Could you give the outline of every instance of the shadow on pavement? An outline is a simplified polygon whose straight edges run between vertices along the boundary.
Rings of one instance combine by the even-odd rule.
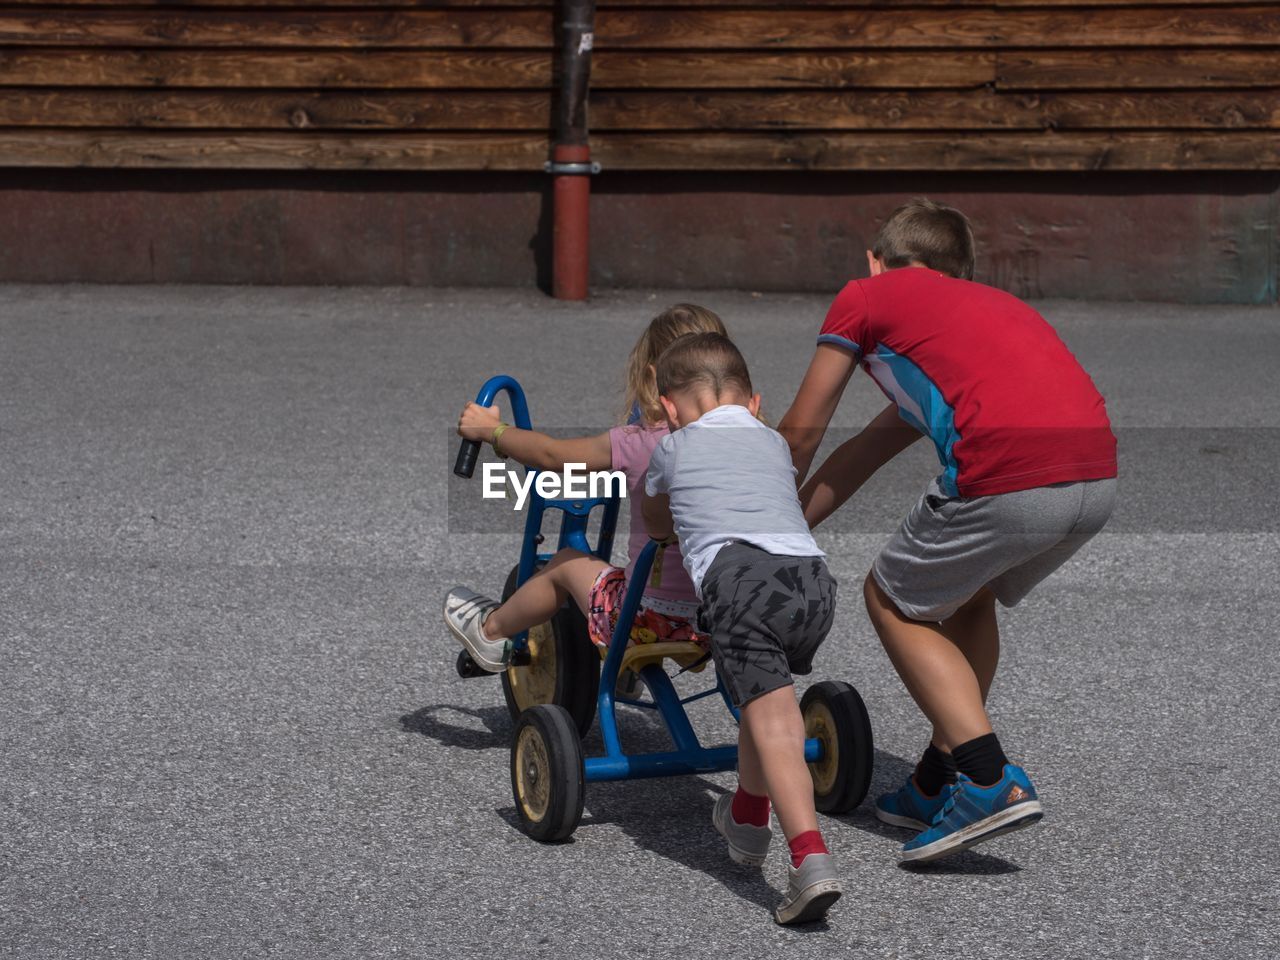
[[[1018,873],[1022,870],[1021,866],[1001,858],[969,850],[945,859],[923,864],[898,863],[899,869],[907,873],[923,877],[940,876],[1001,875]]]
[[[512,725],[509,712],[505,706],[484,707],[479,709],[448,704],[427,705],[400,718],[399,723],[406,732],[420,734],[447,746],[473,750],[484,750],[509,747]],[[483,724],[484,729],[449,722],[448,714],[462,715],[477,719]]]
[[[710,822],[714,798],[726,790],[698,775],[663,778],[591,783],[586,785],[585,808],[578,830],[589,830],[602,825],[614,825],[633,841],[637,847],[701,873],[739,897],[770,913],[781,897],[759,868],[742,867],[729,859],[724,842]],[[626,752],[636,753],[671,749],[671,741],[660,719],[648,711],[627,710],[619,726]],[[603,753],[598,724],[594,724],[582,743],[586,757]],[[494,811],[515,830],[521,829],[515,808],[507,805]],[[826,920],[790,928],[800,933],[817,932],[827,929]],[[775,839],[774,856],[785,856],[785,844]]]
[[[714,797],[726,790],[700,777],[665,778],[587,784],[585,812],[578,829],[613,823],[642,849],[703,873],[738,896],[770,912],[781,896],[759,869],[740,866],[729,860],[721,838],[710,824]],[[513,723],[505,706],[476,708],[434,703],[399,718],[404,731],[424,735],[446,746],[475,750],[507,748]],[[886,840],[886,856],[912,835],[910,831],[886,825],[875,818],[872,805],[877,794],[896,788],[914,769],[914,763],[877,748],[872,785],[866,800],[853,812],[836,820]],[[1015,873],[1022,868],[1001,858],[968,851],[936,863],[914,866],[899,864],[900,869],[919,876],[996,875]],[[624,749],[631,753],[667,749],[671,745],[661,721],[649,714],[630,710],[623,728]],[[597,755],[604,749],[595,723],[582,742],[585,756]],[[514,806],[496,808],[495,813],[515,831],[521,828]],[[450,721],[450,715],[478,719],[485,729]],[[824,921],[795,928],[798,932],[826,930]]]
[[[781,898],[781,893],[770,884],[761,869],[738,865],[729,858],[724,841],[711,824],[712,809],[716,798],[727,790],[700,777],[673,778],[591,784],[586,803],[591,814],[582,821],[584,825],[610,823],[615,825],[641,848],[691,869],[701,872],[739,897],[755,904],[769,915]],[[819,933],[829,928],[826,919],[789,928],[800,934]],[[776,834],[770,856],[786,859],[786,846],[781,834]]]
[[[588,786],[587,807],[578,830],[609,824],[615,825],[641,848],[706,875],[740,898],[757,904],[769,918],[782,895],[767,881],[761,869],[737,865],[729,859],[722,840],[712,827],[710,821],[713,799],[709,792],[723,793],[721,788],[694,777],[592,784]],[[830,929],[827,919],[787,928],[798,934],[819,933]],[[519,817],[513,805],[495,809],[497,814],[516,831],[520,831]],[[683,811],[654,816],[654,807],[663,804],[670,811]],[[571,836],[565,843],[574,843]]]
[[[715,796],[725,791],[701,777],[674,777],[661,779],[589,784],[586,800],[588,810],[581,823],[584,828],[602,824],[614,824],[640,848],[704,874],[739,897],[756,904],[763,910],[771,911],[781,896],[768,882],[760,869],[740,866],[729,859],[723,840],[711,825],[711,814]]]

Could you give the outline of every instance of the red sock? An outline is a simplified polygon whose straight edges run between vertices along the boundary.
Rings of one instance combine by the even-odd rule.
[[[799,868],[803,860],[810,854],[825,854],[829,852],[819,831],[811,830],[798,835],[789,842],[792,864],[793,868]]]
[[[740,824],[762,827],[769,825],[770,802],[767,796],[759,796],[746,792],[740,785],[732,799],[731,812],[734,821]]]

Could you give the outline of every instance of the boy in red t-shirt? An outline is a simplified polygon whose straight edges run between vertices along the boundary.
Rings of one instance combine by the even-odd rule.
[[[1033,309],[1007,293],[973,282],[974,240],[967,218],[950,207],[917,198],[895,211],[881,228],[868,255],[871,277],[848,284],[832,304],[818,339],[818,348],[791,408],[779,424],[803,478],[855,366],[862,365],[891,402],[862,432],[836,450],[799,491],[807,521],[816,526],[849,498],[878,468],[923,435],[931,439],[943,468],[874,562],[863,587],[868,613],[894,666],[933,727],[931,742],[905,785],[875,802],[881,821],[922,831],[901,850],[904,861],[927,862],[1038,821],[1042,808],[1027,774],[1005,757],[984,709],[1000,651],[995,601],[1013,607],[1103,527],[1115,505],[1116,445],[1101,394],[1050,325]]]

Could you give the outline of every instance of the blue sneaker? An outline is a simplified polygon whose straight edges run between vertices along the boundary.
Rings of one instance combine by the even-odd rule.
[[[897,792],[882,794],[875,802],[875,816],[886,824],[918,830],[927,830],[934,818],[941,809],[955,788],[953,784],[944,784],[937,795],[931,797],[923,794],[916,785],[913,776],[909,776],[904,784]]]
[[[903,846],[901,856],[902,862],[923,863],[964,850],[994,837],[1026,827],[1042,818],[1043,810],[1033,786],[1023,769],[1013,764],[1006,764],[1000,781],[988,787],[979,787],[963,774],[958,775],[956,787],[934,819],[931,827]]]

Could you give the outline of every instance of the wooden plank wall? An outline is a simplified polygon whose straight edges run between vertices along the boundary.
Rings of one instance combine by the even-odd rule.
[[[601,0],[597,18],[590,115],[595,155],[610,170],[1280,170],[1280,3],[1014,0],[880,3],[825,0],[780,5],[753,0]],[[547,155],[553,91],[554,5],[543,0],[201,0],[197,2],[114,0],[78,3],[0,2],[0,166],[303,169],[538,170]]]

